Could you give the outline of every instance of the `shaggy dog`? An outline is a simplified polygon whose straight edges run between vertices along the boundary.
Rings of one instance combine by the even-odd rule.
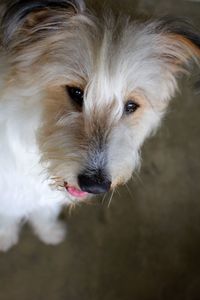
[[[82,0],[21,0],[13,3],[5,10],[2,17],[0,70],[0,226],[0,250],[5,251],[17,242],[22,220],[28,221],[39,238],[47,244],[56,244],[62,241],[65,235],[65,227],[57,218],[63,206],[85,200],[95,194],[103,193],[113,189],[129,180],[133,171],[140,164],[140,148],[144,140],[158,127],[169,103],[177,88],[177,79],[182,74],[188,72],[191,62],[197,62],[200,55],[200,35],[189,23],[176,19],[165,18],[140,22],[121,17],[117,19],[110,14],[98,18],[87,11]]]

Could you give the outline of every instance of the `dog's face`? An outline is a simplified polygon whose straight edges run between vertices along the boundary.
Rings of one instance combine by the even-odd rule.
[[[126,182],[130,178],[133,171],[139,166],[140,158],[140,148],[144,140],[148,136],[157,128],[170,100],[177,88],[176,77],[183,73],[191,61],[199,57],[200,53],[200,40],[198,34],[191,29],[190,25],[168,19],[144,22],[133,22],[122,18],[117,20],[109,15],[100,20],[84,11],[84,4],[80,1],[22,1],[13,6],[4,17],[4,40],[10,60],[10,69],[19,85],[36,94],[40,94],[40,103],[43,115],[41,125],[37,132],[37,141],[41,154],[41,162],[45,167],[50,177],[59,185],[64,185],[72,198],[82,199],[87,197],[91,194],[99,194]]]

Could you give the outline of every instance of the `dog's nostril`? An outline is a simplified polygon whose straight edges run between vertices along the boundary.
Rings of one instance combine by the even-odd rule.
[[[97,175],[96,178],[94,174],[94,176],[89,176],[84,174],[80,174],[79,176],[78,174],[78,183],[82,191],[83,191],[94,194],[99,194],[107,192],[110,189],[111,185],[111,181],[106,178],[101,177],[100,179]]]

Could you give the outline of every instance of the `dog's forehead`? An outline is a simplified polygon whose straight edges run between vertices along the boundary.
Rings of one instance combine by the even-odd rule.
[[[125,94],[130,93],[137,88],[144,88],[145,82],[149,83],[154,78],[160,74],[159,64],[155,64],[156,40],[156,36],[148,33],[144,25],[139,25],[135,23],[124,20],[117,22],[114,18],[110,24],[96,24],[81,29],[76,40],[78,51],[74,57],[74,61],[78,61],[78,65],[81,65],[88,84],[88,91],[92,91],[97,94],[101,94],[103,98],[123,98]]]
[[[73,56],[73,57],[66,52],[67,65],[70,56],[72,71],[74,72],[81,71],[86,83],[88,84],[88,90],[94,89],[93,91],[104,93],[108,96],[109,92],[114,91],[118,96],[123,87],[124,76],[126,76],[124,69],[130,66],[128,61],[129,59],[125,54],[122,48],[124,48],[123,41],[123,29],[116,40],[114,29],[111,27],[109,28],[104,25],[98,26],[98,24],[94,24],[94,26],[81,27],[77,30],[75,38],[73,37],[70,45],[68,44],[68,40],[66,39],[66,48]],[[72,51],[74,47],[74,51]]]

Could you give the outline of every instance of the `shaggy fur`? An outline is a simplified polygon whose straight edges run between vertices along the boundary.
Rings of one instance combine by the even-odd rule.
[[[177,78],[189,71],[192,62],[197,62],[200,56],[200,35],[188,22],[166,18],[141,22],[120,17],[116,19],[110,13],[100,19],[86,11],[83,1],[51,0],[22,0],[16,2],[6,9],[2,21],[1,39],[0,106],[0,166],[0,250],[7,250],[17,242],[20,227],[23,220],[29,221],[38,237],[48,244],[56,244],[63,240],[65,233],[65,226],[56,220],[62,207],[91,197],[92,193],[80,187],[80,174],[82,174],[99,188],[103,183],[107,190],[125,183],[140,163],[140,148],[144,140],[158,127],[169,103],[177,88]],[[77,87],[85,92],[82,107],[73,102],[67,87]],[[127,111],[127,106],[130,101],[136,105],[133,111]]]

